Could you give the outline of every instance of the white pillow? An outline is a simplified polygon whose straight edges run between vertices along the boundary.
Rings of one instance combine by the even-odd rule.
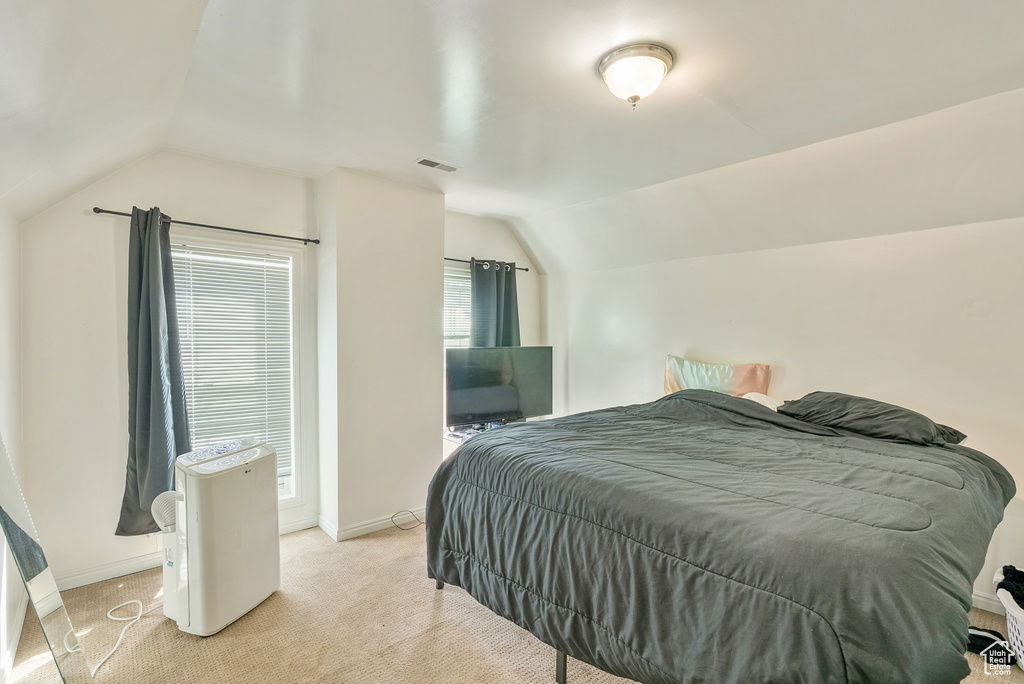
[[[770,368],[767,364],[752,363],[740,364],[718,364],[699,362],[679,357],[667,355],[664,379],[665,394],[670,394],[686,389],[704,389],[737,396],[750,392],[766,392],[769,384]]]
[[[777,408],[783,404],[784,402],[775,399],[765,394],[757,392],[750,392],[742,395],[742,398],[748,399],[756,402],[776,412]]]

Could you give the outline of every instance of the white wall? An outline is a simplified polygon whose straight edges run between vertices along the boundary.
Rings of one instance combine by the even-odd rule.
[[[21,243],[19,225],[4,206],[0,203],[0,432],[14,461],[15,467],[20,469],[22,461],[21,442],[20,393],[21,389],[20,368],[20,334],[21,330],[20,277],[21,269],[20,265]]]
[[[337,420],[339,398],[338,349],[338,259],[337,174],[332,171],[315,180],[315,202],[317,225],[317,235],[321,242],[317,250],[317,290],[318,420],[318,469],[319,507],[318,524],[331,537],[337,539],[339,515],[338,444],[339,433]]]
[[[471,257],[515,262],[518,268],[529,268],[527,272],[517,271],[517,295],[519,308],[521,343],[525,346],[542,344],[542,276],[518,241],[510,225],[499,219],[451,211],[446,211],[445,215],[444,256],[467,260]],[[449,263],[445,265],[460,265]]]
[[[19,477],[24,473],[22,451],[21,420],[20,337],[21,333],[20,280],[20,258],[21,244],[19,226],[4,206],[0,203],[0,432]],[[27,605],[27,595],[4,538],[0,534],[0,650],[0,682],[5,682],[10,672]]]
[[[320,233],[326,237],[321,246],[321,261],[334,258],[335,291],[325,297],[336,298],[336,310],[321,306],[320,337],[323,373],[336,366],[336,377],[325,380],[337,384],[336,413],[328,403],[321,407],[321,430],[336,429],[336,438],[321,439],[321,526],[331,535],[341,540],[390,525],[390,516],[401,509],[422,510],[428,484],[441,459],[438,446],[441,415],[443,275],[440,266],[444,245],[444,195],[347,170],[335,169],[317,181]],[[329,482],[326,463],[337,461],[337,481]],[[323,514],[334,510],[336,500],[337,519],[329,520]],[[329,331],[336,327],[336,341],[329,340]],[[320,286],[330,287],[330,278],[323,278]],[[335,360],[324,360],[324,354],[335,354]]]
[[[550,285],[573,305],[566,308],[564,356],[569,412],[647,401],[660,397],[665,354],[685,355],[710,362],[765,362],[772,365],[771,395],[784,399],[797,398],[812,390],[830,390],[867,396],[912,408],[969,434],[966,444],[999,459],[1024,486],[1024,457],[1018,448],[1024,438],[1024,366],[1020,356],[1024,338],[1024,218],[895,235],[718,256],[699,257],[643,266],[562,276]],[[976,584],[977,591],[992,595],[991,577],[995,562],[1024,564],[1024,508],[1015,499],[993,545],[992,558]]]
[[[159,561],[157,536],[114,537],[124,486],[127,451],[127,218],[91,213],[92,206],[121,211],[154,206],[179,219],[299,236],[311,234],[314,221],[311,182],[304,178],[162,149],[134,162],[28,220],[22,225],[23,387],[23,439],[26,497],[59,585],[64,588],[156,565]]]

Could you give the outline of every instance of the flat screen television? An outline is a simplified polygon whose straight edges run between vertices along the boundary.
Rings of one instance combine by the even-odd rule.
[[[450,427],[511,421],[552,414],[552,347],[540,347],[479,347],[446,349],[446,425]]]

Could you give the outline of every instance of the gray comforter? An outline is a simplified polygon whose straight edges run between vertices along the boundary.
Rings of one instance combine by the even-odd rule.
[[[576,658],[623,677],[647,683],[954,683],[968,675],[965,649],[973,580],[980,571],[991,535],[1015,489],[1009,474],[991,458],[962,446],[917,446],[869,438],[801,422],[746,400],[703,391],[685,391],[649,403],[502,427],[469,440],[440,467],[429,488],[427,518],[428,576],[465,588],[480,603]]]

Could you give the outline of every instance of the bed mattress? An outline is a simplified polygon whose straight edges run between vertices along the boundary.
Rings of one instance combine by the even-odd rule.
[[[507,425],[472,438],[442,464],[429,487],[427,511],[428,576],[462,587],[487,608],[527,629],[549,645],[611,673],[645,683],[954,684],[970,673],[964,656],[973,581],[982,567],[989,540],[1016,488],[1009,474],[993,459],[961,445],[919,446],[869,438],[796,420],[744,399],[692,389],[650,403],[602,410],[545,421]]]

